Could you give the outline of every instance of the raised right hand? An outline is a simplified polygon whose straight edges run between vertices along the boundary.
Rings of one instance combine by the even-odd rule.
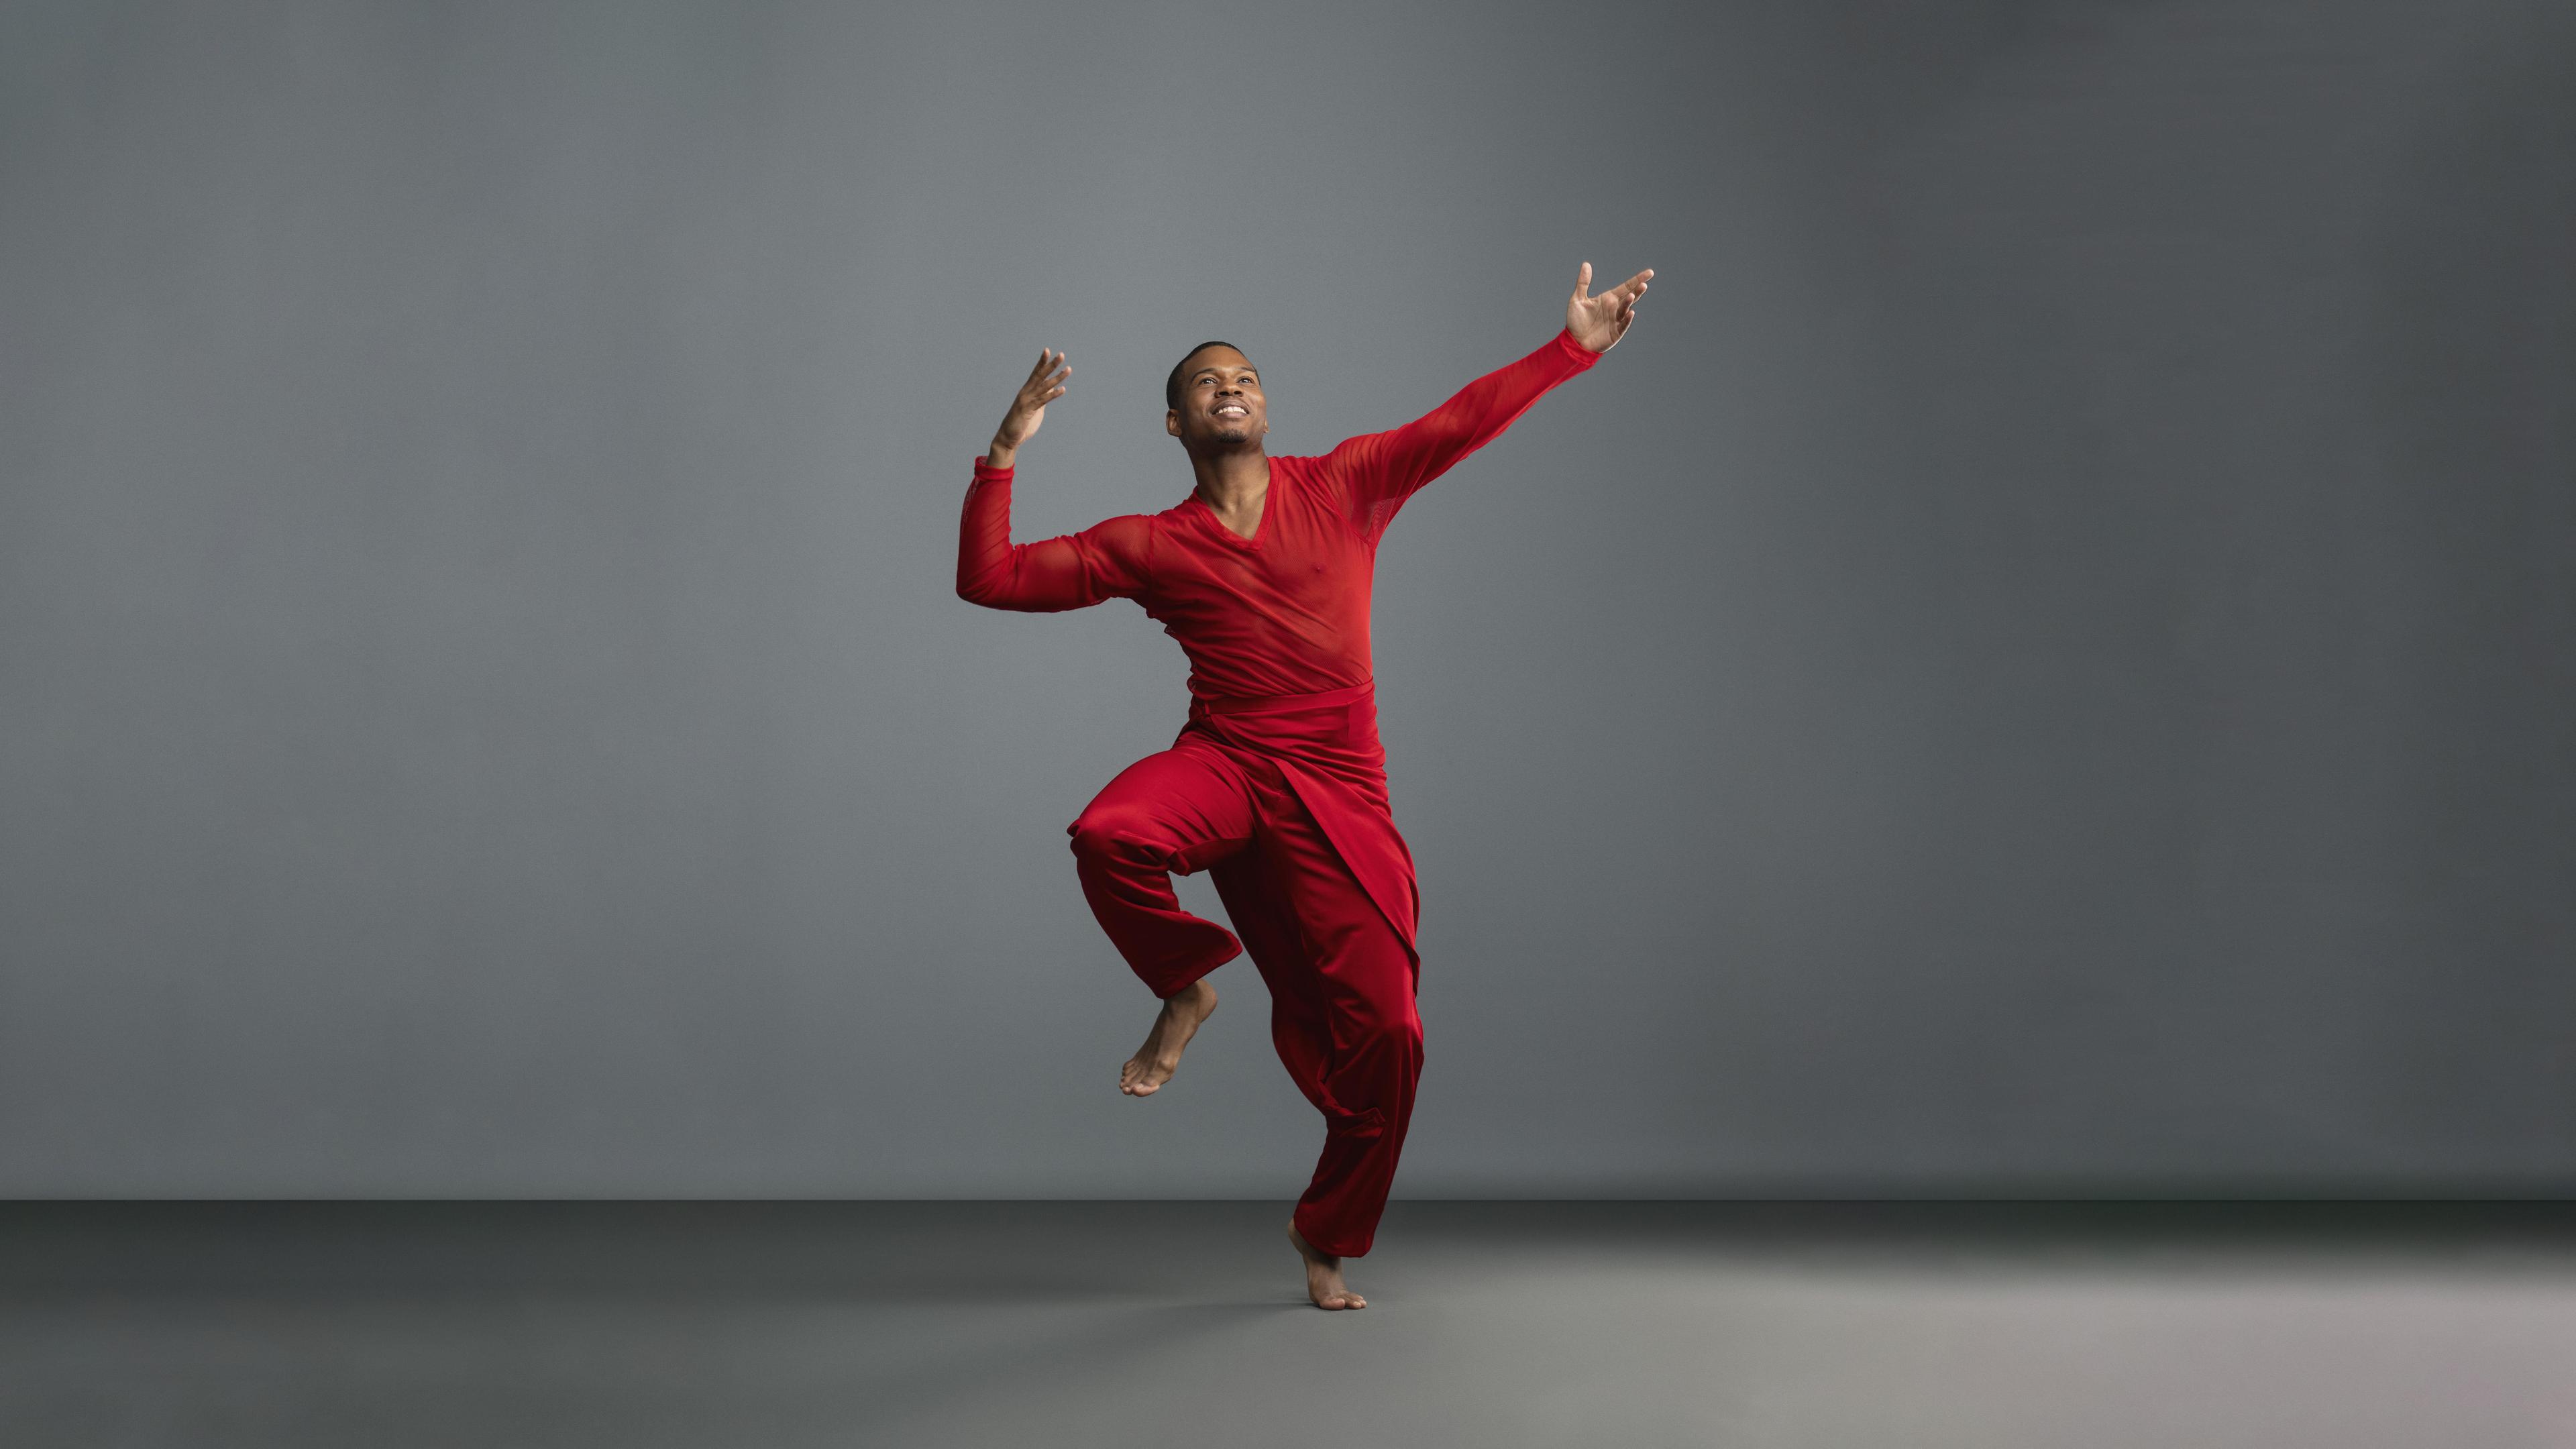
[[[1041,427],[1046,405],[1065,393],[1070,370],[1062,352],[1043,349],[1037,363],[1019,389],[986,457],[988,465],[997,468],[1013,467],[1017,448]]]

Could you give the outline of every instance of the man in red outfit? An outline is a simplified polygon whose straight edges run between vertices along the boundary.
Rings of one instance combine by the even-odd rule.
[[[1269,457],[1262,380],[1239,348],[1212,341],[1186,355],[1167,381],[1167,431],[1182,441],[1197,480],[1190,498],[1157,514],[1115,517],[1079,533],[1017,546],[1008,537],[1014,460],[1070,377],[1062,353],[1044,350],[975,471],[963,509],[957,587],[962,598],[995,608],[1051,612],[1131,597],[1180,642],[1191,663],[1189,719],[1172,746],[1120,772],[1068,828],[1083,893],[1115,947],[1163,1004],[1143,1045],[1120,1069],[1120,1091],[1142,1097],[1161,1089],[1218,1000],[1205,975],[1247,949],[1271,993],[1273,1042],[1298,1087],[1327,1119],[1324,1152],[1287,1230],[1306,1263],[1310,1299],[1328,1310],[1366,1306],[1343,1280],[1341,1259],[1369,1251],[1404,1140],[1422,1059],[1413,861],[1392,820],[1376,727],[1368,627],[1374,556],[1386,526],[1410,495],[1499,433],[1549,389],[1591,366],[1628,330],[1651,270],[1595,297],[1586,262],[1565,308],[1564,329],[1532,353],[1477,380],[1415,423],[1346,440],[1321,457]],[[1181,909],[1169,876],[1208,870],[1237,934]]]

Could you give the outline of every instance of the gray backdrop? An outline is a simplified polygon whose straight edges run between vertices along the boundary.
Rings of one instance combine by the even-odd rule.
[[[2576,13],[2550,0],[1548,6],[75,4],[0,10],[0,1191],[12,1194],[1294,1195],[1321,1133],[1273,1058],[1248,962],[1171,1090],[1140,1104],[1113,1089],[1152,1007],[1086,913],[1063,828],[1098,787],[1182,723],[1182,657],[1130,603],[1047,617],[977,610],[951,592],[967,469],[1041,345],[1070,350],[1074,389],[1023,456],[1019,538],[1179,502],[1190,478],[1160,423],[1162,373],[1189,343],[1228,336],[1265,367],[1282,453],[1396,424],[1552,334],[1576,263],[1659,273],[1634,334],[1407,508],[1381,555],[1375,627],[1395,804],[1421,866],[1427,1070],[1400,1191],[1414,1195],[2239,1189],[2478,1191],[2576,1184],[2576,490]]]

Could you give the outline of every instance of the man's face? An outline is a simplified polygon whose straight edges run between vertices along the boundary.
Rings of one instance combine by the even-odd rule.
[[[1193,354],[1185,363],[1178,409],[1167,413],[1167,431],[1190,445],[1202,441],[1220,445],[1256,442],[1267,433],[1266,402],[1257,373],[1241,353],[1229,347],[1210,347]]]

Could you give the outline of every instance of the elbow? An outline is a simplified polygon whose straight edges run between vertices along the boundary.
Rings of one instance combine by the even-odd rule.
[[[1436,456],[1453,458],[1474,450],[1483,440],[1478,427],[1471,423],[1445,420],[1425,430],[1423,441],[1427,446],[1427,451]]]
[[[1039,607],[1013,579],[1007,570],[990,570],[972,574],[960,572],[956,589],[957,596],[968,603],[997,610],[1023,612]]]

